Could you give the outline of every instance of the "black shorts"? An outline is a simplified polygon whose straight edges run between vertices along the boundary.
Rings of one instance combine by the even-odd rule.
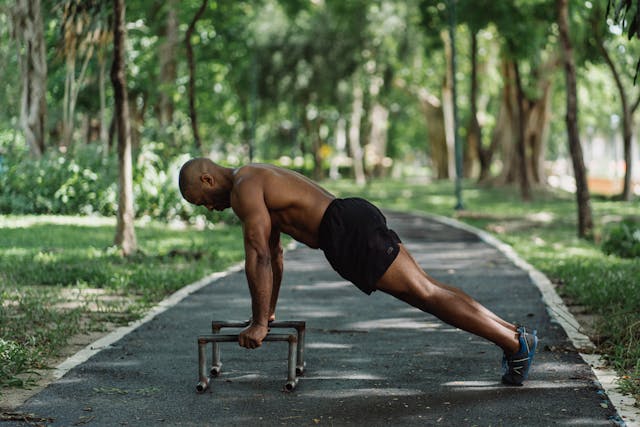
[[[319,228],[319,246],[324,252],[327,259],[335,270],[344,278],[352,282],[365,293],[370,294],[376,290],[376,283],[381,278],[398,255],[400,239],[395,232],[387,227],[386,219],[379,209],[364,199],[356,198],[334,199],[326,209]]]

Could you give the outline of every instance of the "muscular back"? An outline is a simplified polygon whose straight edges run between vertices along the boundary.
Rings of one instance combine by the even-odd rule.
[[[234,172],[234,183],[231,195],[231,207],[241,220],[262,226],[271,225],[270,234],[282,232],[303,243],[313,248],[318,248],[318,229],[325,210],[334,196],[304,176],[295,172],[270,165],[252,164],[240,168]]]

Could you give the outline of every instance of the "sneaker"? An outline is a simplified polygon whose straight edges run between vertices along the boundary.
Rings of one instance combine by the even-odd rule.
[[[531,334],[527,333],[525,328],[521,326],[517,329],[519,337],[520,348],[519,352],[510,356],[504,355],[503,360],[503,367],[504,373],[502,377],[502,383],[508,385],[521,386],[527,378],[534,356],[538,341],[535,329]]]

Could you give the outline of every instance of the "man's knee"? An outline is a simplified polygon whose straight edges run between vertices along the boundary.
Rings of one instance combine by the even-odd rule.
[[[436,296],[439,288],[425,276],[416,272],[409,273],[403,272],[402,274],[384,277],[378,283],[378,290],[389,294],[422,310],[427,310]]]

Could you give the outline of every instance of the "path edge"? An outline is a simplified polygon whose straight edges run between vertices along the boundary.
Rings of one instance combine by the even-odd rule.
[[[484,242],[494,247],[518,267],[527,273],[540,292],[548,313],[552,320],[561,326],[581,357],[589,366],[620,417],[627,427],[640,427],[640,409],[634,406],[636,402],[632,396],[622,394],[619,390],[618,384],[619,378],[614,370],[607,368],[605,362],[602,357],[594,352],[596,347],[589,337],[580,332],[580,324],[569,310],[551,282],[545,275],[519,256],[512,247],[485,231],[452,218],[431,214],[414,212],[417,216],[422,216],[455,228],[461,229],[477,236]]]
[[[53,369],[53,377],[54,381],[59,380],[71,370],[77,366],[85,362],[95,355],[102,351],[143,325],[147,323],[163,312],[176,305],[188,296],[213,283],[223,278],[232,274],[243,270],[244,266],[244,261],[231,266],[224,271],[212,273],[197,281],[183,287],[159,302],[148,311],[144,317],[125,326],[118,327],[99,339],[89,344],[85,347],[66,359]]]

